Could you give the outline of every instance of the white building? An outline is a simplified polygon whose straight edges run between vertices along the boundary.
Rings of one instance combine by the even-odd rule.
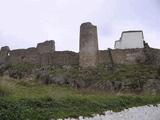
[[[121,36],[120,40],[116,41],[115,42],[115,47],[114,45],[115,49],[125,49],[140,48],[144,48],[143,40],[144,41],[143,31],[124,31]]]

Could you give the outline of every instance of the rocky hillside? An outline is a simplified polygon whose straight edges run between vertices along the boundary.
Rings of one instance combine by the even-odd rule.
[[[0,69],[0,75],[3,76],[8,76],[15,79],[35,79],[40,82],[44,84],[49,84],[68,85],[79,89],[81,88],[86,89],[96,89],[104,91],[110,93],[127,93],[142,94],[155,95],[159,93],[160,93],[160,68],[156,67],[157,66],[141,65],[117,65],[112,69],[111,70],[109,66],[102,66],[104,65],[99,66],[95,69],[90,68],[86,69],[82,69],[76,66],[54,66],[44,67],[36,66],[29,64],[16,64],[18,65],[13,65],[1,66]]]

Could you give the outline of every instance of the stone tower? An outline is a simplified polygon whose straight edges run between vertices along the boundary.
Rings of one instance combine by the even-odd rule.
[[[98,42],[97,27],[93,25],[89,22],[85,23],[83,23],[80,28],[80,48],[79,61],[79,65],[83,68],[91,67],[95,67],[97,66],[98,56]]]

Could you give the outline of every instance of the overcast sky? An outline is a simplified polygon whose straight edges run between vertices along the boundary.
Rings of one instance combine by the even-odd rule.
[[[46,40],[55,40],[56,44],[56,50],[66,50],[79,51],[79,28],[81,23],[86,22],[91,22],[98,27],[99,45],[99,49],[107,49],[108,47],[113,48],[114,46],[114,41],[119,39],[122,31],[129,30],[143,30],[145,39],[151,46],[156,48],[160,48],[160,0],[0,0],[0,47],[8,45],[12,49],[18,48],[22,48],[35,47],[38,42],[42,42]]]

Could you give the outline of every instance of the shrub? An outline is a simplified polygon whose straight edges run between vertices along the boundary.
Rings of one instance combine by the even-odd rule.
[[[0,97],[8,96],[10,93],[11,92],[10,89],[9,85],[6,85],[8,84],[3,81],[0,81]]]
[[[16,79],[22,79],[25,75],[25,73],[21,71],[17,70],[10,70],[9,73],[9,77]]]
[[[20,64],[12,65],[9,70],[9,75],[11,78],[20,79],[25,78],[23,77],[27,76],[31,74],[33,69],[34,69],[34,65],[26,63],[21,64],[23,63]]]
[[[4,72],[8,70],[10,67],[10,65],[0,65],[0,76],[3,76]]]
[[[50,78],[49,74],[45,71],[39,71],[36,75],[36,80],[38,80],[43,83],[45,84],[49,84],[50,82]]]

